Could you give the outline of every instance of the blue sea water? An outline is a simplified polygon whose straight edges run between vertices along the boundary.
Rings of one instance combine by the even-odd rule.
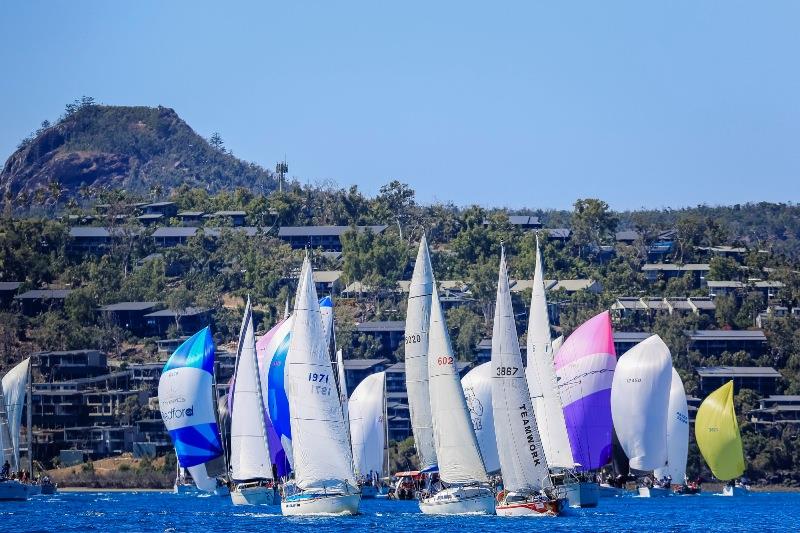
[[[136,532],[279,531],[323,533],[328,532],[371,530],[408,533],[443,531],[463,533],[490,533],[497,531],[598,532],[741,532],[756,533],[800,531],[800,493],[756,493],[739,498],[727,498],[709,494],[648,499],[632,497],[603,498],[597,508],[570,510],[569,515],[553,518],[507,518],[492,516],[433,517],[421,515],[415,501],[364,500],[361,515],[354,517],[282,517],[278,507],[234,507],[227,497],[180,495],[149,492],[95,492],[91,493],[62,493],[49,497],[39,497],[27,502],[0,502],[0,531],[27,532]]]

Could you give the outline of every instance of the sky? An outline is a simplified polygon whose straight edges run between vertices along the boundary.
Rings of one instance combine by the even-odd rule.
[[[568,209],[577,198],[598,197],[618,210],[729,204],[753,201],[799,201],[800,192],[800,1],[745,2],[727,1],[412,2],[76,1],[5,0],[0,15],[0,160],[45,119],[55,121],[69,101],[87,94],[104,104],[170,106],[203,137],[218,131],[233,154],[271,168],[285,156],[292,176],[304,183],[354,184],[370,195],[394,178],[413,186],[421,203],[437,201],[511,208]]]

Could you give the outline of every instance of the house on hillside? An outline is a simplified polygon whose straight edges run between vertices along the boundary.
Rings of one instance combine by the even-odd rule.
[[[230,226],[237,227],[245,226],[246,211],[235,211],[223,210],[203,215],[204,220],[209,221],[213,221],[219,223],[219,221],[230,221]]]
[[[177,214],[177,218],[181,221],[182,226],[198,226],[202,224],[204,218],[205,213],[202,211],[182,211]]]
[[[153,312],[162,305],[158,302],[119,302],[100,307],[99,310],[106,318],[114,324],[133,333],[138,336],[146,336],[149,332],[148,322],[145,315]]]
[[[34,316],[50,310],[58,309],[62,308],[67,297],[73,291],[70,289],[39,289],[27,291],[12,298],[20,304],[22,313],[27,316]]]
[[[165,201],[163,202],[159,202],[147,204],[143,206],[143,214],[147,215],[158,214],[167,219],[177,216],[178,210],[177,203]]]
[[[170,327],[179,324],[182,331],[193,333],[209,325],[211,318],[211,310],[201,307],[190,307],[178,312],[173,310],[165,309],[155,311],[148,313],[143,316],[148,334],[162,336],[166,334]]]
[[[689,338],[689,349],[699,352],[704,356],[718,356],[725,352],[731,353],[741,351],[747,352],[754,358],[761,356],[767,350],[767,340],[763,330],[697,330],[684,332]]]
[[[698,367],[696,370],[700,380],[699,389],[704,397],[731,380],[734,382],[734,390],[737,394],[741,389],[750,389],[762,396],[774,395],[783,376],[772,367],[742,367],[720,366],[718,367]]]
[[[359,232],[370,231],[376,234],[380,234],[389,226],[381,225],[373,226],[285,226],[280,228],[278,232],[278,237],[286,242],[294,249],[302,249],[307,247],[316,248],[321,248],[326,251],[334,251],[341,252],[342,248],[341,240],[341,236],[345,233],[354,229]]]
[[[699,288],[705,284],[710,268],[709,264],[698,264],[694,263],[682,265],[674,264],[648,263],[642,266],[642,270],[649,282],[654,282],[660,280],[668,281],[670,278],[682,277],[687,274],[691,275],[693,283],[693,288]]]
[[[508,215],[508,223],[524,231],[533,230],[542,228],[542,224],[538,217],[525,215]],[[492,222],[488,220],[484,220],[482,225],[487,226]]]
[[[393,353],[403,342],[405,335],[405,321],[369,321],[357,324],[356,329],[358,336],[362,336],[370,337],[378,341],[381,347],[377,355],[385,358],[394,359]]]
[[[0,284],[0,308],[9,308],[13,302],[14,298],[22,284],[21,282],[15,281],[2,281]]]

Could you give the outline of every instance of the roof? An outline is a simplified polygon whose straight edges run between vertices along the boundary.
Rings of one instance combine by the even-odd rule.
[[[340,236],[354,228],[351,226],[284,226],[279,229],[278,234],[279,237],[301,237],[324,236]],[[373,226],[355,226],[356,231],[365,231],[368,229],[375,233],[381,233],[389,226],[383,225],[375,225]]]
[[[150,214],[144,214],[137,217],[137,219],[142,220],[156,220],[160,219],[164,217],[164,215],[160,213],[154,213]]]
[[[712,289],[715,288],[725,288],[740,289],[744,286],[742,282],[738,281],[725,281],[707,280],[707,286]]]
[[[153,233],[153,238],[174,237],[191,237],[195,235],[199,228],[191,227],[161,227],[156,229]]]
[[[203,307],[189,307],[184,309],[179,313],[177,313],[173,310],[166,309],[157,311],[144,315],[146,317],[169,317],[174,318],[178,314],[183,317],[202,315],[210,310]]]
[[[597,283],[593,280],[589,279],[566,279],[564,280],[559,280],[552,288],[552,290],[563,290],[567,292],[574,292],[591,288]]]
[[[205,213],[202,211],[182,211],[177,214],[178,217],[198,217],[203,215]]]
[[[649,309],[656,310],[669,310],[669,307],[663,298],[659,298],[648,298],[644,299],[644,303]]]
[[[698,330],[694,331],[689,331],[685,332],[692,341],[732,340],[751,341],[757,341],[766,342],[766,336],[762,330]]]
[[[550,238],[556,238],[565,239],[569,238],[571,234],[571,230],[568,228],[551,228],[546,230]]]
[[[710,298],[694,297],[690,297],[689,299],[694,306],[701,310],[716,310],[716,305]]]
[[[510,280],[510,292],[515,293],[522,292],[526,290],[532,289],[534,280]],[[545,290],[551,290],[558,284],[558,280],[544,280]]]
[[[160,302],[120,302],[111,304],[100,307],[100,311],[108,311],[112,312],[121,311],[142,311],[154,308]]]
[[[615,342],[641,342],[653,335],[649,332],[614,331],[612,335]]]
[[[753,285],[758,288],[781,288],[785,287],[784,283],[780,281],[756,281]]]
[[[244,233],[248,236],[252,237],[258,234],[258,228],[251,226],[242,226],[240,227],[212,228],[205,228],[204,232],[207,236],[214,237],[218,237],[225,231],[237,232]]]
[[[686,310],[693,310],[692,306],[689,301],[689,299],[681,298],[667,298],[667,301],[671,307],[675,309]]]
[[[0,282],[0,291],[14,291],[18,289],[21,285],[21,282],[15,281],[9,281],[5,282]]]
[[[144,208],[157,207],[163,207],[175,205],[175,202],[165,201],[161,201],[163,202],[158,202],[147,204],[143,206]]]
[[[640,298],[636,297],[619,297],[613,305],[612,303],[612,309],[622,309],[643,310],[647,309],[646,305],[642,302]]]
[[[726,253],[746,253],[747,249],[743,247],[736,247],[723,245],[721,246],[712,246],[708,247],[700,246],[696,247],[696,249],[702,251],[706,251]]]
[[[377,359],[354,359],[344,360],[344,364],[345,370],[367,370],[377,366],[385,364],[389,362],[389,360],[384,358],[379,358]]]
[[[663,264],[646,264],[642,266],[642,271],[706,271],[710,269],[709,264],[701,264],[693,263],[682,265],[667,263]]]
[[[313,271],[312,275],[314,283],[333,283],[337,281],[342,275],[342,271],[338,270],[334,270],[332,271]]]
[[[14,299],[22,300],[23,299],[64,299],[73,291],[70,289],[45,289],[43,290],[30,290],[14,297]]]
[[[717,367],[697,367],[696,370],[699,376],[704,377],[754,377],[777,378],[783,377],[778,371],[771,367],[745,367],[723,366]]]
[[[634,241],[641,237],[639,233],[633,230],[624,230],[616,233],[615,236],[616,241]]]
[[[246,211],[236,211],[222,210],[218,211],[204,215],[204,217],[209,218],[217,216],[246,216]]]
[[[386,331],[384,332],[405,331],[405,321],[370,321],[357,324],[356,329],[360,332],[379,332]]]
[[[390,373],[405,373],[405,363],[403,362],[399,362],[390,366],[385,369],[385,372]]]
[[[112,228],[102,227],[80,226],[70,227],[69,234],[70,238],[106,238],[115,234],[119,236],[123,236],[126,234],[138,234],[140,229],[134,228],[130,228],[116,227]]]

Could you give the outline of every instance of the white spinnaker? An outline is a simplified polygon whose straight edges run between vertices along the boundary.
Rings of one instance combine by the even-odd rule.
[[[445,483],[460,484],[488,481],[486,473],[459,377],[455,359],[437,291],[434,286],[432,297],[429,336],[429,348],[428,367],[431,409],[435,447],[440,476]]]
[[[294,315],[294,321],[287,361],[287,371],[295,477],[297,486],[303,490],[324,488],[348,483],[355,485],[348,431],[343,416],[332,366],[323,334],[318,301],[312,278],[310,262],[306,256],[301,273]]]
[[[664,466],[667,462],[667,416],[672,375],[672,362],[669,349],[658,335],[653,335],[633,347],[620,357],[617,363],[613,378],[610,401],[614,428],[621,445],[629,459],[631,469],[642,471],[650,471]]]
[[[420,462],[420,470],[425,471],[437,467],[437,456],[434,444],[428,369],[429,345],[429,333],[432,295],[434,280],[426,239],[423,235],[420,243],[409,291],[405,329],[405,360],[406,382],[410,415],[413,434]]]
[[[368,376],[357,386],[349,400],[349,417],[354,466],[356,475],[362,477],[369,477],[372,472],[380,475],[384,469],[384,453],[386,445],[386,434],[384,409],[385,401],[385,372],[379,372]]]
[[[12,368],[2,379],[2,387],[7,415],[8,425],[11,441],[11,447],[13,450],[13,457],[10,462],[13,470],[20,470],[20,465],[19,458],[20,454],[19,450],[20,446],[19,440],[22,415],[25,404],[29,372],[30,358],[27,358]]]
[[[554,350],[551,341],[549,320],[543,275],[543,264],[537,237],[536,262],[532,291],[526,344],[528,365],[525,372],[536,418],[538,431],[541,437],[548,464],[551,468],[573,468],[574,464],[560,396],[558,391],[554,363]]]
[[[492,383],[492,400],[497,447],[500,461],[504,488],[513,492],[534,491],[551,486],[548,465],[537,426],[536,415],[533,408],[522,361],[509,288],[505,257],[501,255],[492,339],[491,369]]]
[[[668,461],[665,467],[655,469],[654,474],[657,480],[669,476],[674,484],[681,484],[685,483],[688,451],[689,435],[688,410],[686,395],[683,383],[678,373],[673,366],[671,374],[671,381],[667,425],[667,453]]]
[[[230,455],[232,479],[238,481],[257,479],[273,479],[264,418],[265,410],[256,352],[252,307],[248,298],[238,344],[232,408],[231,419],[231,446]]]
[[[474,429],[486,470],[490,473],[499,472],[500,466],[495,431],[492,401],[491,361],[477,366],[468,372],[461,381],[462,386]]]

